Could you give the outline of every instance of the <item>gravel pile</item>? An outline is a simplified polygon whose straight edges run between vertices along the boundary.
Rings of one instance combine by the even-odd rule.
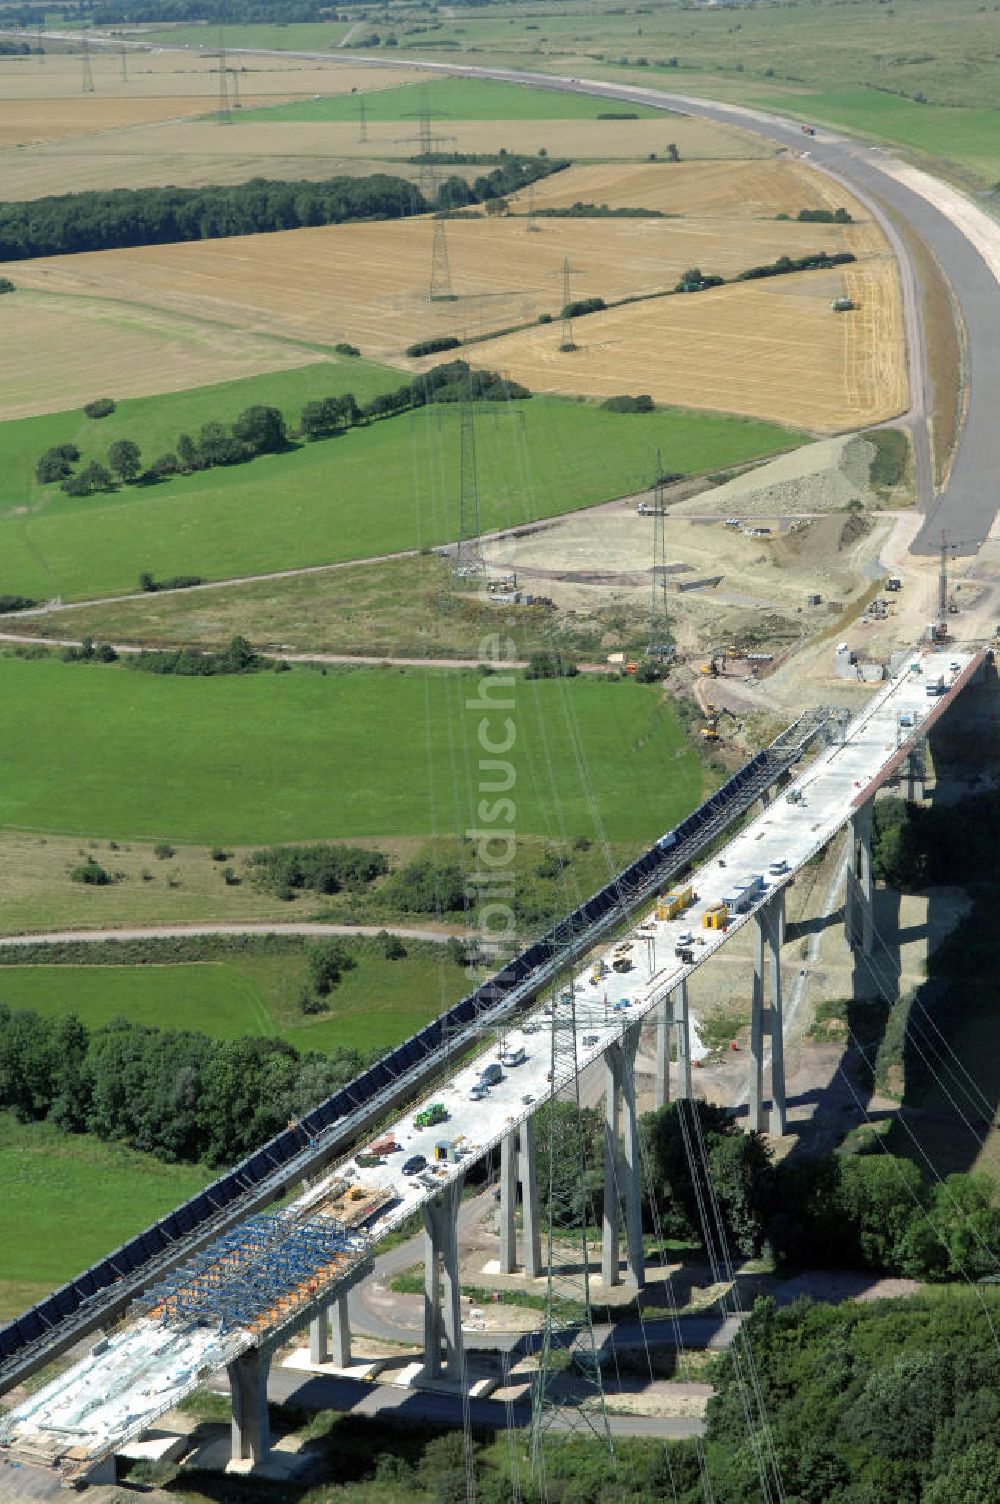
[[[869,469],[876,447],[856,434],[812,443],[767,463],[727,483],[696,495],[671,510],[681,515],[710,513],[725,516],[769,516],[842,510],[855,497],[868,507],[878,503],[869,485]]]

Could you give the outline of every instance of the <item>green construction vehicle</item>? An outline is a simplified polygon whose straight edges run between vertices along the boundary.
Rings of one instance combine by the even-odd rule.
[[[419,1129],[434,1126],[448,1119],[449,1114],[443,1103],[437,1102],[431,1104],[416,1115],[414,1119],[414,1127]]]

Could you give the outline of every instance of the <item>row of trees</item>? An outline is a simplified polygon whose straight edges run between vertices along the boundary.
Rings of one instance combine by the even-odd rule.
[[[201,1034],[147,1028],[119,1018],[92,1032],[75,1017],[48,1018],[29,1012],[14,1012],[0,1003],[0,1107],[13,1111],[20,1121],[47,1120],[68,1132],[90,1132],[105,1140],[123,1142],[166,1160],[228,1164],[248,1153],[351,1078],[364,1064],[356,1051],[342,1050],[330,1055],[302,1054],[281,1040],[257,1037],[218,1041]]]
[[[35,473],[39,484],[58,484],[68,495],[81,496],[112,489],[118,484],[153,484],[171,476],[247,462],[261,455],[281,452],[293,446],[288,421],[279,407],[257,404],[243,410],[232,424],[213,421],[203,424],[196,438],[186,432],[179,435],[175,449],[160,455],[145,467],[140,446],[130,439],[117,439],[107,449],[107,464],[93,459],[77,470],[82,453],[72,442],[51,447],[39,458]],[[466,362],[454,361],[434,368],[361,406],[352,393],[318,398],[305,404],[294,436],[312,441],[330,438],[354,427],[431,403],[471,400],[522,400],[531,397],[530,390],[491,371],[472,371]],[[151,576],[142,577],[142,589],[156,588]]]
[[[196,188],[160,187],[91,191],[45,197],[28,202],[0,202],[0,260],[16,260],[42,256],[281,231],[300,227],[400,218],[427,212],[434,207],[446,210],[492,200],[570,164],[545,157],[504,155],[497,167],[470,183],[458,176],[449,177],[440,188],[435,205],[427,200],[411,180],[388,174],[309,180],[280,181],[256,178],[242,184]]]

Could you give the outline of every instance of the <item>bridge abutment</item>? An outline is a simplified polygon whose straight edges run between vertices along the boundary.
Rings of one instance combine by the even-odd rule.
[[[754,915],[754,962],[750,1037],[751,1069],[749,1104],[749,1128],[756,1131],[770,1131],[779,1137],[786,1132],[786,1108],[783,1051],[783,1029],[780,954],[784,931],[785,896],[782,888]],[[771,1042],[771,1121],[764,1107],[764,1038]],[[765,951],[769,958],[770,986],[770,1002],[765,1004]]]
[[[606,1288],[621,1283],[620,1258],[620,1236],[622,1224],[622,1199],[624,1195],[624,1221],[628,1272],[637,1289],[644,1289],[645,1279],[641,1215],[641,1188],[635,1080],[635,1063],[641,1025],[637,1024],[627,1030],[622,1039],[609,1046],[604,1055],[606,1070],[604,1191],[602,1245],[602,1279]]]
[[[461,1181],[459,1177],[422,1207],[425,1233],[424,1322],[424,1377],[434,1379],[444,1377],[457,1383],[461,1379],[464,1355],[461,1321],[457,1226],[457,1216],[460,1199]],[[442,1338],[444,1345],[444,1363],[442,1367]]]

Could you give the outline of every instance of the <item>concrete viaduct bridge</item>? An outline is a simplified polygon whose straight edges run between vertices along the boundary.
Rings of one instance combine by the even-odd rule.
[[[424,1377],[458,1379],[464,1371],[456,1224],[461,1186],[468,1167],[500,1149],[501,1272],[517,1268],[515,1208],[520,1183],[523,1208],[521,1263],[528,1274],[542,1272],[533,1118],[541,1104],[565,1091],[584,1068],[602,1060],[605,1068],[605,1183],[601,1275],[606,1287],[624,1280],[640,1290],[645,1280],[634,1062],[643,1022],[656,1022],[656,1102],[668,1100],[672,1031],[676,1034],[675,1094],[692,1096],[691,1063],[697,1032],[688,1007],[688,979],[746,925],[752,930],[750,1128],[785,1130],[781,959],[785,890],[799,870],[846,828],[852,844],[845,898],[846,939],[862,955],[873,945],[870,839],[874,798],[886,783],[899,779],[909,797],[921,797],[926,736],[984,667],[989,651],[948,648],[915,650],[855,717],[826,710],[805,717],[573,915],[448,1013],[411,1040],[197,1198],[0,1331],[0,1393],[98,1328],[103,1332],[85,1356],[0,1419],[0,1457],[57,1469],[69,1479],[98,1480],[119,1450],[198,1385],[225,1366],[231,1379],[233,1460],[250,1467],[268,1455],[267,1380],[272,1353],[294,1332],[308,1326],[311,1361],[350,1364],[347,1292],[371,1272],[374,1247],[418,1209],[425,1225]],[[362,1168],[346,1152],[376,1132],[401,1147]],[[346,1227],[341,1210],[352,1198],[370,1212],[359,1232]],[[415,1119],[436,1103],[448,1114],[444,1156],[441,1128]],[[260,1216],[260,1207],[297,1187],[276,1215]],[[681,895],[677,913],[655,899],[669,886]],[[713,928],[710,916],[727,903],[728,926]],[[628,956],[629,970],[614,970],[615,956]]]

